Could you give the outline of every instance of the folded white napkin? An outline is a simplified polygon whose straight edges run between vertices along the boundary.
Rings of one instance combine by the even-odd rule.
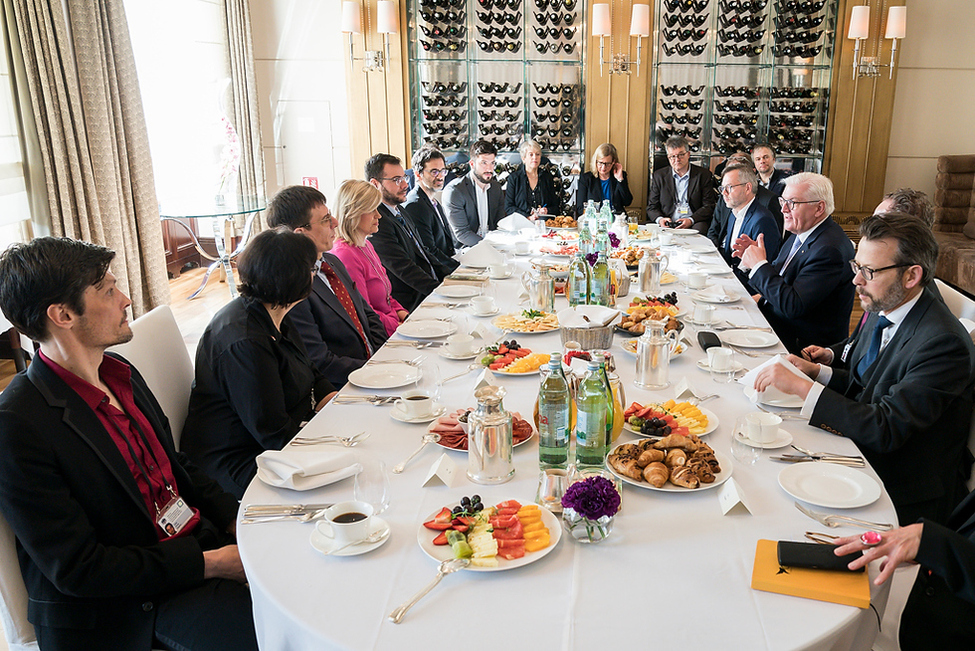
[[[504,263],[504,256],[488,242],[483,240],[460,254],[460,260],[463,265],[475,267],[489,267],[491,264]]]
[[[725,300],[729,296],[724,287],[718,284],[714,284],[696,292],[697,295],[712,300]]]
[[[809,378],[791,363],[782,355],[776,355],[757,367],[751,370],[738,380],[746,389],[753,390],[755,379],[760,372],[767,367],[774,364],[779,364],[783,366],[791,372],[800,377],[808,380]],[[754,402],[764,398],[764,402],[776,402],[796,397],[791,394],[787,394],[773,387],[769,387],[760,395],[756,393]]]
[[[582,305],[572,308],[564,309],[558,313],[558,319],[561,327],[589,328],[595,327],[599,327],[613,315],[617,316],[620,314],[619,310],[602,306],[592,305]],[[587,322],[583,317],[584,314],[591,321]]]
[[[322,445],[323,446],[304,446],[300,448],[286,448],[280,451],[265,451],[256,458],[258,479],[269,485],[301,491],[308,490],[333,483],[362,471],[362,465],[357,463],[354,451]]]
[[[498,221],[498,228],[505,231],[516,232],[522,229],[534,229],[533,222],[528,219],[524,216],[518,213],[514,213]]]
[[[583,377],[588,370],[588,361],[578,357],[573,357],[570,362],[569,365],[571,373],[579,377]]]

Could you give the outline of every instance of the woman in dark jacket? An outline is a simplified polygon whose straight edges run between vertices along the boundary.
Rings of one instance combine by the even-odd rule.
[[[628,187],[626,175],[619,160],[615,146],[609,143],[604,143],[595,150],[592,162],[592,172],[583,173],[579,178],[576,196],[576,208],[577,216],[581,216],[584,212],[586,203],[590,200],[597,202],[601,202],[607,199],[611,200],[612,213],[617,214],[624,212],[625,207],[632,203],[633,197]]]
[[[562,215],[562,197],[561,186],[553,173],[547,169],[540,169],[542,154],[540,145],[532,140],[525,140],[519,149],[523,164],[510,174],[506,182],[505,215],[518,213],[532,220],[540,216]]]
[[[281,450],[336,392],[308,357],[301,340],[287,316],[289,309],[309,295],[317,261],[316,247],[310,238],[284,227],[259,233],[247,246],[238,259],[241,295],[216,313],[202,337],[197,350],[195,377],[181,443],[182,450],[228,491],[240,498],[256,473],[256,457],[266,449]]]

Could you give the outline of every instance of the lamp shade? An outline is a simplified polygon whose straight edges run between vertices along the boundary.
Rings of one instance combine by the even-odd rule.
[[[633,4],[632,9],[630,32],[630,36],[647,37],[650,35],[650,20],[649,5],[643,4]]]
[[[901,39],[905,38],[906,32],[906,18],[907,6],[894,6],[889,8],[887,20],[887,25],[885,34],[885,38],[890,39]]]
[[[848,35],[848,39],[866,39],[869,35],[870,6],[854,6],[852,11]]]
[[[610,5],[607,3],[599,3],[592,6],[592,36],[610,36],[612,32],[612,26],[610,12]]]
[[[396,8],[394,0],[378,0],[377,5],[377,32],[383,34],[393,34],[397,33],[398,25]]]
[[[352,0],[344,0],[342,5],[341,31],[344,33],[355,33],[362,34],[361,21],[361,10],[359,2]]]

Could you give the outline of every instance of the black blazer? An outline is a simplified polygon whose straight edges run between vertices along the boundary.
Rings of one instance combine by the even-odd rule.
[[[505,214],[510,215],[517,212],[527,217],[533,208],[545,206],[549,215],[563,215],[561,187],[550,169],[538,168],[538,180],[533,198],[524,163],[508,176],[505,189]]]
[[[745,215],[740,234],[747,235],[757,241],[759,234],[764,235],[764,244],[768,256],[773,259],[779,254],[781,240],[781,229],[770,212],[761,204],[756,196]],[[738,269],[742,259],[732,256],[730,237],[734,231],[731,211],[722,199],[718,203],[708,231],[708,236],[739,279],[750,293],[754,293],[748,281],[748,274]]]
[[[837,342],[847,337],[855,290],[852,282],[853,274],[849,264],[855,253],[852,243],[841,227],[830,218],[826,218],[809,236],[786,268],[784,274],[779,273],[791,250],[795,236],[791,234],[782,244],[775,261],[761,266],[749,278],[750,285],[762,296],[759,307],[787,349],[794,354],[799,354],[802,348],[811,344],[821,345],[825,342]]]
[[[407,221],[402,222],[393,215],[384,204],[380,204],[378,209],[382,216],[379,223],[379,230],[370,236],[370,240],[380,258],[392,286],[391,295],[407,310],[411,312],[439,285],[443,277],[450,274],[445,268],[437,264],[418,246],[419,238],[410,228]]]
[[[777,169],[773,169],[772,175],[771,175],[767,189],[769,190],[777,197],[781,196],[785,188],[784,180],[791,174],[785,170]]]
[[[579,176],[576,194],[576,216],[584,215],[586,203],[591,200],[597,202],[605,201],[601,182],[593,172],[585,172]],[[623,171],[623,181],[619,183],[614,176],[610,175],[611,196],[610,200],[613,213],[618,214],[624,212],[624,209],[632,203],[633,197],[628,187],[627,175]]]
[[[286,315],[279,333],[262,303],[250,298],[239,296],[219,311],[207,327],[198,345],[195,368],[195,380],[181,442],[182,451],[239,500],[256,473],[256,457],[265,450],[280,450],[296,435],[303,423],[313,418],[315,405],[334,389],[308,357],[297,331]]]
[[[731,210],[724,201],[723,197],[719,197],[716,203],[710,224],[706,235],[712,240],[719,249],[724,245],[727,232],[727,225],[730,220]],[[784,232],[784,221],[778,197],[766,188],[758,186],[755,197],[755,202],[765,207],[771,214],[778,227],[780,243]]]
[[[687,199],[691,211],[692,227],[702,234],[706,234],[717,202],[717,192],[714,178],[710,171],[693,164],[690,164]],[[647,210],[648,219],[654,224],[659,217],[672,218],[677,206],[677,191],[672,168],[668,166],[657,170],[652,174]]]
[[[896,507],[901,525],[913,523],[921,516],[943,523],[966,493],[963,477],[967,464],[966,445],[972,413],[975,378],[975,349],[968,334],[946,306],[926,290],[859,382],[849,370],[836,368],[808,423],[853,440],[882,480]],[[847,368],[854,369],[869,348],[877,315],[871,314],[848,358]]]
[[[460,263],[452,257],[455,252],[453,237],[445,215],[443,205],[439,205],[439,212],[434,206],[428,194],[417,185],[408,193],[406,202],[401,205],[401,210],[409,221],[429,257],[437,260],[443,267],[452,271],[456,269]]]
[[[334,293],[317,274],[313,280],[312,291],[308,298],[294,306],[288,316],[298,333],[311,360],[332,385],[339,388],[346,383],[350,372],[362,366],[371,356],[355,328],[354,324]],[[361,296],[340,259],[328,252],[322,256],[333,269],[350,294],[356,313],[375,353],[388,339],[383,322]]]
[[[152,647],[155,612],[143,610],[142,605],[157,596],[201,586],[204,580],[203,551],[228,542],[217,538],[236,518],[237,500],[220,490],[215,483],[175,451],[167,418],[136,369],[131,371],[134,400],[148,420],[170,460],[180,495],[203,514],[203,522],[188,536],[159,542],[153,515],[149,513],[130,470],[108,432],[88,405],[42,361],[37,359],[24,373],[18,374],[0,396],[0,508],[17,538],[17,552],[28,595],[28,620],[36,626],[82,629],[103,637],[104,648],[147,649]]]

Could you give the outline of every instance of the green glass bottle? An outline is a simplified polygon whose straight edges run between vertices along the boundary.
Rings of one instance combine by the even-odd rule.
[[[568,274],[568,279],[567,296],[570,306],[585,305],[589,303],[591,278],[591,269],[581,250],[575,256],[569,267]]]
[[[563,373],[560,353],[556,352],[551,355],[547,374],[543,379],[539,389],[538,404],[539,462],[541,469],[556,468],[567,468],[568,457],[571,398],[568,385]]]
[[[607,403],[598,361],[589,361],[587,368],[587,373],[578,389],[577,400],[576,445],[575,456],[576,466],[581,468],[588,467],[603,467],[607,453],[606,434],[606,423]]]
[[[590,304],[605,306],[610,306],[610,273],[608,263],[604,252],[599,252],[596,262],[592,269],[592,279],[590,285]]]
[[[608,375],[604,356],[598,352],[593,355],[599,360],[599,374],[603,387],[607,406],[605,423],[606,437],[605,439],[607,450],[611,447],[614,424],[614,415],[615,409],[612,388]]]

